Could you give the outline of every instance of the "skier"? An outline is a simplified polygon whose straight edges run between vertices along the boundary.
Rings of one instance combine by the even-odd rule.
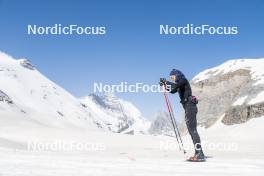
[[[190,161],[205,161],[205,156],[202,149],[201,144],[200,137],[197,131],[197,122],[196,115],[198,111],[197,106],[198,101],[196,97],[192,95],[192,91],[189,82],[181,71],[174,69],[170,72],[170,77],[173,82],[169,82],[164,78],[160,78],[160,85],[165,87],[169,92],[173,94],[177,92],[178,92],[181,101],[180,101],[185,111],[185,120],[187,127],[189,133],[192,139],[194,145],[195,151],[195,155],[191,157],[187,160]]]

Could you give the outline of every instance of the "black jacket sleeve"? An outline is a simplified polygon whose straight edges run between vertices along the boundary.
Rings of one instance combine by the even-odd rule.
[[[175,93],[177,92],[178,88],[179,88],[185,85],[186,83],[186,79],[181,79],[178,83],[174,83],[172,82],[166,81],[166,85],[172,86],[171,87],[170,93],[174,94]]]

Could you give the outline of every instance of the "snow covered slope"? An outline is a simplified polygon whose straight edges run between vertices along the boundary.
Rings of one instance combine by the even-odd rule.
[[[175,138],[160,136],[138,135],[125,135],[113,133],[107,133],[86,131],[43,128],[14,128],[10,129],[6,128],[0,128],[0,173],[3,175],[30,175],[39,176],[43,175],[58,176],[70,176],[74,175],[85,176],[90,175],[103,176],[107,175],[116,176],[168,176],[175,175],[188,176],[192,175],[203,176],[214,176],[233,175],[246,176],[250,175],[257,176],[262,176],[264,172],[264,154],[263,149],[264,141],[262,135],[259,131],[263,129],[264,118],[255,118],[246,123],[229,126],[217,122],[212,128],[204,129],[199,129],[204,147],[204,152],[208,157],[207,162],[199,163],[184,162],[186,158],[193,154],[193,149],[187,147],[192,145],[191,141],[189,136],[183,136],[183,142],[186,147],[187,155],[184,155],[178,148],[177,143]],[[99,145],[103,146],[94,150],[85,150],[85,148],[75,148],[68,150],[64,150],[57,146],[56,142],[70,145],[71,143],[80,145],[89,144]],[[38,147],[34,150],[33,147],[28,148],[28,141],[34,141],[41,144],[54,144],[55,147],[44,148]]]
[[[92,116],[92,110],[88,108],[85,109],[76,98],[62,88],[51,81],[41,74],[28,60],[24,59],[16,60],[9,56],[1,52],[0,53],[0,122],[1,126],[8,126],[10,125],[15,126],[25,124],[38,124],[57,127],[78,127],[96,130],[97,126],[93,123]]]
[[[13,123],[20,123],[20,125],[27,123],[31,123],[57,127],[78,127],[90,129],[101,129],[107,131],[132,134],[137,133],[147,134],[150,123],[149,121],[142,117],[141,113],[132,103],[123,100],[111,95],[98,96],[94,94],[83,98],[80,100],[76,98],[62,88],[42,75],[28,60],[24,59],[16,60],[9,56],[3,53],[0,53],[0,121],[5,122],[5,125],[16,125]]]
[[[198,105],[199,109],[198,117],[198,121],[200,125],[208,127],[215,123],[223,114],[225,114],[222,120],[223,123],[227,125],[242,123],[248,121],[249,119],[259,117],[264,115],[264,59],[239,59],[237,60],[231,60],[226,62],[219,66],[203,71],[193,78],[192,83],[193,92],[200,100]]]
[[[122,99],[118,98],[113,94],[106,94],[101,96],[94,94],[81,98],[80,100],[84,105],[86,107],[90,107],[98,118],[96,119],[96,123],[100,126],[114,132],[132,134],[137,133],[146,134],[148,129],[150,125],[150,122],[144,118],[139,110],[131,103]]]
[[[240,70],[246,70],[250,72],[251,78],[251,79],[255,81],[255,84],[253,85],[264,84],[263,75],[264,77],[264,58],[260,58],[262,59],[238,59],[226,61],[226,62],[218,66],[208,69],[205,70],[200,73],[193,78],[193,82],[196,83],[204,80],[209,79],[214,76],[221,76]]]

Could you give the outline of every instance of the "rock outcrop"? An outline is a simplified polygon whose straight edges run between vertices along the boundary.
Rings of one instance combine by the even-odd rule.
[[[264,72],[260,67],[264,68],[264,59],[249,59],[245,60],[231,60],[217,67],[202,72],[195,77],[191,82],[193,90],[193,94],[197,96],[199,100],[198,106],[199,110],[197,117],[199,126],[210,127],[224,114],[222,122],[227,125],[242,123],[247,121],[252,118],[260,117],[264,115],[264,97],[260,97],[264,89]],[[256,101],[253,99],[259,99]]]

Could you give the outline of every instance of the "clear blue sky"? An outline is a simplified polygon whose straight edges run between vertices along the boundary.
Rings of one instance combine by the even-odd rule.
[[[166,0],[97,0],[89,0],[85,1],[77,0],[58,1],[50,0],[43,1],[0,0],[0,50],[5,52],[17,58],[25,57],[31,60],[43,74],[66,89],[74,95],[78,97],[91,93],[94,81],[101,81],[107,83],[118,84],[121,80],[129,83],[142,82],[151,84],[157,83],[160,77],[167,76],[169,71],[173,68],[177,68],[183,71],[189,79],[206,68],[218,65],[228,59],[245,57],[252,58],[264,57],[264,0],[249,0],[245,1],[231,0],[200,0],[186,1]],[[188,24],[186,23],[235,26],[239,26],[239,35],[231,36],[159,36],[159,24],[183,25]],[[27,35],[27,24],[51,25],[58,23],[65,25],[72,24],[93,26],[102,25],[107,27],[107,33],[104,37],[86,36],[37,36]],[[165,109],[162,95],[153,93],[145,94],[141,93],[135,94],[117,94],[119,96],[133,102],[148,118],[157,111]],[[177,109],[177,114],[181,110]]]

